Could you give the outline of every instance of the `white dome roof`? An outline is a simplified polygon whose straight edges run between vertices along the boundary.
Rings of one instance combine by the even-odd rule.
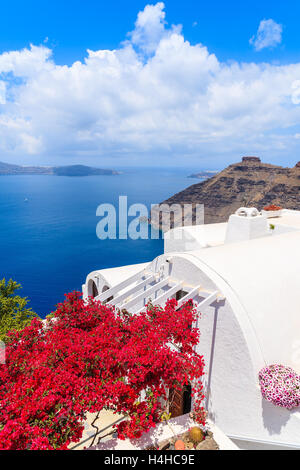
[[[227,291],[233,291],[247,315],[260,345],[262,354],[267,364],[280,363],[291,366],[300,372],[300,232],[296,231],[272,237],[261,238],[194,251],[190,253],[216,274],[215,279],[222,281],[222,290],[225,297]]]

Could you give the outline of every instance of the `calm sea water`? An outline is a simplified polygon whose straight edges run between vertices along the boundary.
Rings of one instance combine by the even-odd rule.
[[[50,176],[0,176],[0,278],[12,278],[22,284],[23,288],[20,293],[30,299],[30,305],[39,315],[44,316],[52,311],[57,303],[63,300],[64,294],[73,290],[81,290],[81,286],[85,281],[86,275],[92,270],[150,261],[163,251],[163,240],[99,240],[96,235],[96,226],[99,219],[96,215],[96,207],[102,203],[110,203],[118,207],[118,195],[128,195],[128,204],[137,203],[145,203],[149,208],[152,203],[158,203],[195,182],[186,176],[192,172],[188,170],[160,169],[126,169],[122,175],[86,177],[78,178]]]

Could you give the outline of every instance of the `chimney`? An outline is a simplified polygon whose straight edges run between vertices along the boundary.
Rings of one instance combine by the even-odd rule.
[[[234,243],[249,240],[266,236],[269,234],[268,229],[268,223],[266,218],[255,208],[249,208],[241,207],[234,214],[230,216],[228,222],[226,235],[225,239],[225,243]]]

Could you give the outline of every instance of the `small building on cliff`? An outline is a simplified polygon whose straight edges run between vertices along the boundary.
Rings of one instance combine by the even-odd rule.
[[[245,162],[252,162],[261,163],[261,159],[259,157],[253,156],[244,156],[243,158],[242,156],[242,161]]]
[[[201,335],[197,350],[204,356],[206,367],[205,385],[206,405],[211,420],[242,449],[287,449],[300,448],[300,407],[289,408],[277,405],[263,397],[258,374],[268,366],[279,365],[292,368],[296,377],[300,371],[300,211],[283,210],[269,218],[255,209],[241,208],[224,223],[176,228],[165,234],[165,252],[148,263],[95,271],[89,274],[83,287],[84,298],[90,296],[136,314],[143,310],[149,299],[155,304],[164,306],[167,300],[175,297],[180,305],[192,298],[199,313],[197,322]],[[181,409],[170,410],[178,415],[189,411],[183,396]]]

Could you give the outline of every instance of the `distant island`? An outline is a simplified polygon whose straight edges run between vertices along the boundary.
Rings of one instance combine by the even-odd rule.
[[[188,176],[189,178],[204,179],[209,178],[217,174],[219,172],[217,171],[213,171],[207,170],[205,171],[201,171],[197,173],[192,174]]]
[[[0,163],[0,176],[11,175],[45,175],[68,176],[83,176],[106,175],[118,175],[121,173],[114,170],[109,169],[105,169],[95,168],[83,165],[73,165],[57,167],[45,166],[23,166],[1,162]]]

